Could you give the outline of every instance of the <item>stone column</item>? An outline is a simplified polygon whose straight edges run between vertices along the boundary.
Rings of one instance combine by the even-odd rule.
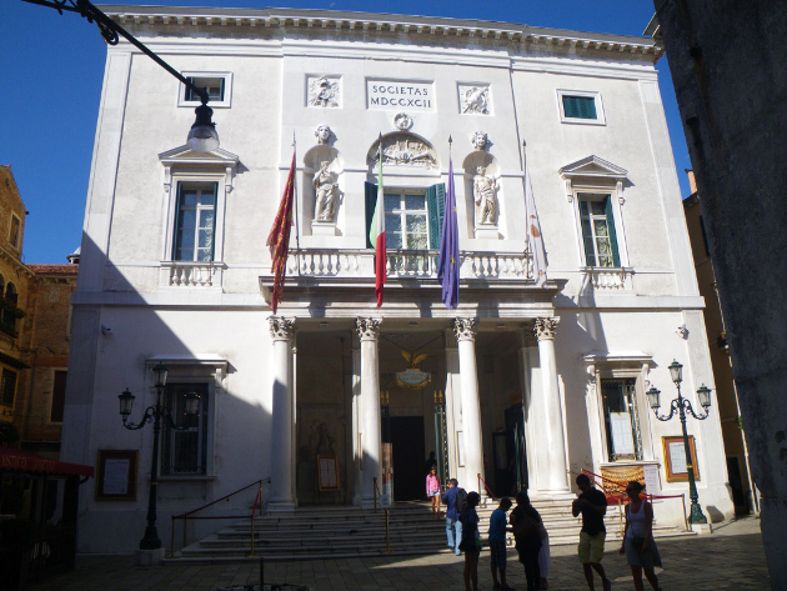
[[[376,478],[378,493],[382,491],[382,455],[379,374],[378,341],[381,320],[372,318],[356,318],[356,328],[360,339],[361,375],[360,411],[361,443],[362,456],[361,465],[361,505],[366,507],[374,505],[374,479]],[[378,497],[378,503],[382,503],[384,499]]]
[[[294,462],[293,430],[294,418],[292,379],[292,341],[295,331],[294,321],[272,315],[268,320],[273,342],[272,363],[272,425],[271,448],[271,493],[268,509],[272,511],[294,511],[295,503],[293,470]]]
[[[469,491],[474,490],[485,496],[483,486],[479,487],[478,482],[478,474],[485,478],[484,468],[483,441],[482,424],[475,349],[475,337],[477,320],[473,318],[455,318],[454,323],[454,332],[458,342],[459,364],[461,391],[462,421],[464,445],[465,477],[465,482],[460,482],[460,486]]]
[[[554,342],[559,318],[536,318],[534,326],[534,331],[537,338],[541,379],[541,389],[532,392],[531,414],[533,423],[535,453],[540,456],[539,471],[535,479],[534,493],[541,496],[557,493],[566,493],[570,491],[568,481],[563,423],[563,412],[559,393]]]

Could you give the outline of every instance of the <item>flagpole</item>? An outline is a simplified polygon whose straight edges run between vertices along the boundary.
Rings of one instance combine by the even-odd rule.
[[[299,239],[300,235],[299,228],[299,212],[298,201],[299,201],[297,189],[297,173],[293,178],[293,191],[295,215],[296,250],[296,258],[298,274],[300,276],[300,244]],[[295,133],[293,129],[292,144],[293,154],[296,154],[296,144]],[[297,168],[297,162],[296,164],[296,170]]]

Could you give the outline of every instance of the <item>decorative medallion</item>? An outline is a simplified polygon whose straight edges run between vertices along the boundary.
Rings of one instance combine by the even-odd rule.
[[[425,388],[431,381],[431,374],[420,369],[418,366],[429,357],[424,353],[416,354],[405,351],[401,351],[401,355],[409,364],[408,368],[395,374],[397,385],[402,388],[416,390]]]
[[[322,76],[308,78],[308,106],[326,108],[335,108],[339,107],[340,95],[340,86],[338,77]]]
[[[405,113],[398,113],[394,118],[394,123],[395,127],[401,131],[407,131],[411,129],[413,125],[413,120],[410,116]]]
[[[488,85],[470,85],[460,84],[458,86],[460,109],[461,113],[466,114],[488,115],[491,113],[490,104],[490,90]]]

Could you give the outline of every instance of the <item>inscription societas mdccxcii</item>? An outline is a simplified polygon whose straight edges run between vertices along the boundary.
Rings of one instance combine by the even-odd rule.
[[[420,83],[384,80],[367,80],[367,108],[372,109],[389,110],[405,109],[409,111],[429,111],[433,109],[433,88],[431,83]]]

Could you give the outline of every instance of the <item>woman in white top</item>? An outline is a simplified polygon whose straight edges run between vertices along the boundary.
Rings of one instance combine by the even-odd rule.
[[[656,566],[661,567],[661,560],[652,534],[653,512],[652,505],[642,498],[644,487],[639,481],[631,481],[627,484],[626,491],[629,501],[626,510],[626,524],[620,554],[625,554],[631,569],[636,591],[644,591],[642,578],[643,570],[647,579],[654,590],[660,591],[658,580],[654,570]]]

